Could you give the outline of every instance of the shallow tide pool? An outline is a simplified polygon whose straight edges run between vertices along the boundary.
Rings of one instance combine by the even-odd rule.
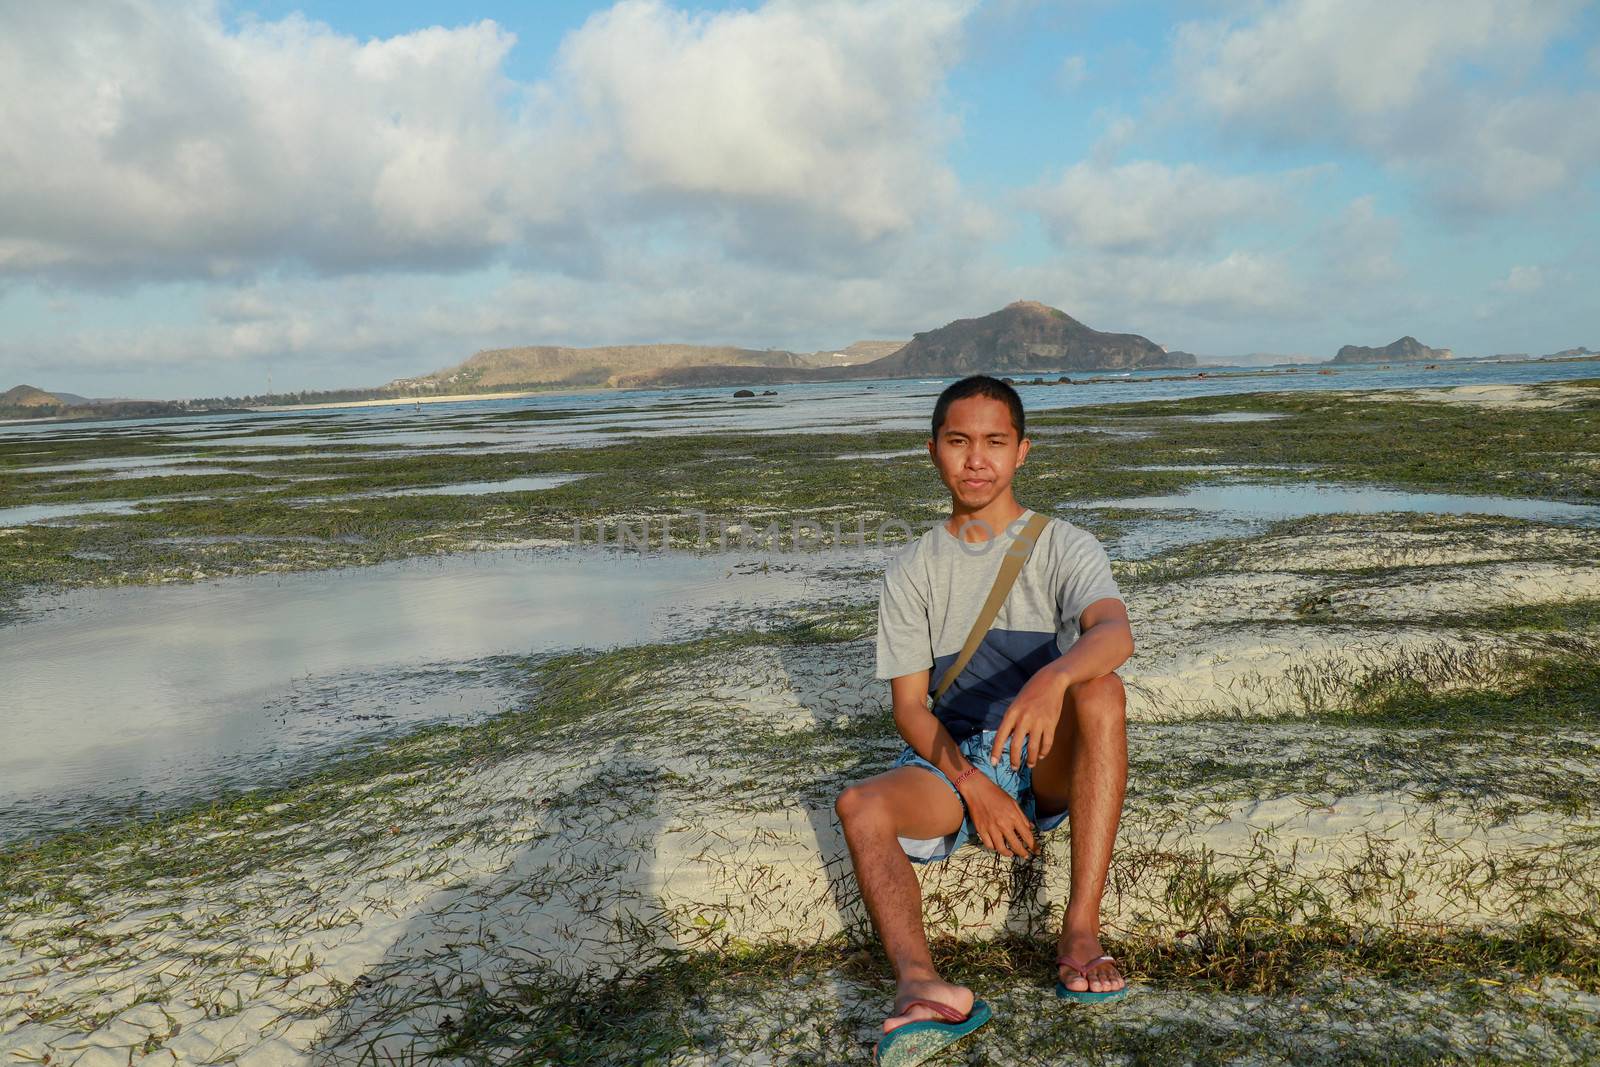
[[[260,783],[306,756],[363,738],[428,722],[475,720],[513,706],[515,672],[498,671],[491,658],[650,642],[688,636],[789,602],[860,593],[862,586],[829,576],[830,569],[867,558],[842,552],[698,555],[687,552],[628,552],[569,548],[471,553],[316,573],[252,576],[179,586],[88,589],[28,600],[21,620],[0,628],[0,678],[4,679],[6,745],[0,753],[0,840],[46,832],[128,803],[152,810],[169,801]]]
[[[0,528],[19,526],[82,515],[107,514],[129,514],[145,506],[184,500],[201,499],[195,496],[167,496],[130,500],[85,501],[63,504],[25,505],[0,509]]]
[[[584,474],[555,474],[553,475],[530,476],[494,481],[465,482],[423,487],[403,488],[384,491],[381,495],[387,496],[410,495],[481,495],[535,491],[555,487],[588,476]]]
[[[1322,514],[1402,512],[1427,514],[1482,515],[1555,522],[1600,523],[1600,507],[1539,499],[1418,492],[1324,483],[1290,484],[1236,482],[1203,484],[1176,493],[1061,503],[1058,507],[1069,519],[1074,511],[1111,508],[1157,512],[1190,512],[1194,517],[1147,516],[1128,523],[1107,546],[1114,559],[1142,559],[1194,544],[1255,534],[1270,522]],[[1177,465],[1147,469],[1187,469]]]
[[[1488,515],[1546,521],[1600,522],[1600,507],[1537,499],[1461,494],[1425,493],[1372,487],[1325,484],[1220,483],[1195,486],[1179,493],[1078,502],[1063,506],[1161,510],[1178,509],[1220,513],[1241,518],[1275,520],[1322,514],[1399,512]]]

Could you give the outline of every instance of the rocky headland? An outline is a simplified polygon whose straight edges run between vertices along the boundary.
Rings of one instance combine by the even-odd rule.
[[[886,378],[966,376],[975,373],[1009,374],[1072,371],[1195,367],[1197,358],[1186,352],[1169,352],[1141,335],[1097,331],[1057,309],[1035,301],[1018,301],[982,317],[956,320],[936,329],[915,334],[912,340],[886,356],[861,363],[837,367],[748,366],[725,363],[664,368],[619,379],[617,384],[627,387],[758,384]]]
[[[1444,360],[1453,358],[1453,352],[1447,348],[1433,348],[1423,344],[1413,337],[1408,335],[1381,347],[1343,345],[1330,363],[1339,364]]]
[[[1141,335],[1100,332],[1057,309],[1035,301],[1018,301],[981,318],[956,320],[938,329],[914,335],[911,342],[892,355],[860,367],[861,376],[890,377],[928,374],[961,375],[976,373],[1035,373],[1049,371],[1134,369],[1195,366],[1195,357],[1186,353],[1170,353]]]
[[[182,402],[157,400],[119,399],[89,399],[72,393],[47,391],[23,383],[0,394],[0,419],[40,420],[45,419],[73,420],[162,417],[189,414],[201,411],[217,413],[242,410],[236,406],[230,407],[215,401]]]

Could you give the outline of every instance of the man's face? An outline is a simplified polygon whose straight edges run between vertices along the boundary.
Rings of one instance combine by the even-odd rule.
[[[980,510],[1007,490],[1016,469],[1022,465],[1029,447],[1027,439],[1019,440],[1007,403],[990,397],[974,396],[952,402],[936,438],[929,438],[928,447],[943,482],[963,507]]]

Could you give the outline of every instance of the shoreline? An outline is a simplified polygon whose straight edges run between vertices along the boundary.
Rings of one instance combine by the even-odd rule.
[[[722,390],[751,389],[757,386],[835,384],[830,378],[788,382],[662,385],[569,387],[505,392],[490,392],[304,404],[252,406],[245,410],[261,413],[379,407],[410,407],[420,404],[456,403],[515,399],[542,396],[598,395],[643,392],[659,393],[687,389]],[[1148,378],[1110,377],[1100,370],[1087,372],[1099,377],[1074,378],[1069,382],[1045,381],[1041,384],[1089,385],[1274,376],[1298,372],[1296,367],[1232,368],[1219,367],[1214,369],[1196,368],[1189,373],[1177,373]],[[1002,376],[1022,385],[1033,384],[1032,380],[1014,376],[1023,372],[1001,372]],[[861,381],[922,381],[911,376],[857,380]],[[944,375],[940,380],[954,380],[956,376]],[[1165,370],[1169,368],[1143,368],[1147,370]]]
[[[837,381],[826,377],[785,382],[725,383],[620,386],[602,385],[529,389],[509,391],[278,405],[248,405],[237,408],[126,416],[14,418],[0,419],[0,426],[54,423],[103,422],[213,414],[292,412],[467,402],[547,396],[597,395],[636,392],[658,393],[684,389],[735,389],[759,386],[833,384]],[[1273,377],[1301,373],[1337,372],[1350,369],[1402,367],[1423,361],[1381,361],[1368,364],[1335,364],[1331,360],[1319,362],[1294,362],[1256,366],[1205,363],[1189,368],[1142,368],[1146,370],[1169,370],[1181,372],[1156,378],[1106,377],[1107,367],[1082,371],[992,371],[995,376],[1008,377],[1019,384],[1031,384],[1029,378],[1077,374],[1098,375],[1071,379],[1071,385],[1248,377]],[[1456,365],[1480,363],[1545,363],[1600,362],[1600,356],[1532,357],[1520,360],[1478,356],[1456,357],[1445,362]],[[916,374],[878,378],[845,380],[851,382],[921,380]],[[940,375],[953,381],[957,374]],[[1051,380],[1042,384],[1069,384]]]
[[[608,390],[613,391],[610,387],[597,387],[583,388],[568,388],[451,395],[287,405],[250,406],[247,410],[259,413],[395,406],[393,407],[410,407],[420,404],[454,403],[501,399],[517,399],[535,396],[555,396],[584,394]]]

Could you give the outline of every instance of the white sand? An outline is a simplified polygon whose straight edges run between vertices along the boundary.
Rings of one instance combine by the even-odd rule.
[[[1549,409],[1564,406],[1581,397],[1593,394],[1585,388],[1550,383],[1520,385],[1472,385],[1344,394],[1358,399],[1377,401],[1418,401],[1473,405],[1510,410]]]
[[[660,731],[596,744],[573,732],[552,736],[548,749],[490,764],[403,778],[399,794],[351,787],[331,812],[293,830],[252,830],[253,818],[213,830],[294,849],[299,857],[274,869],[184,877],[109,894],[80,876],[86,906],[0,916],[0,1054],[90,1064],[207,1062],[238,1055],[238,1064],[349,1063],[384,1052],[401,1057],[419,1034],[478,983],[492,990],[548,972],[618,974],[649,965],[652,946],[719,947],[741,942],[810,941],[865,922],[825,787],[802,803],[762,765],[664,755],[697,729],[739,730],[821,746],[828,731],[883,712],[888,687],[872,678],[871,639],[817,648],[755,646],[734,657],[667,668],[631,714]],[[1431,625],[1430,616],[1598,595],[1597,570],[1560,558],[1592,552],[1593,534],[1531,530],[1485,545],[1458,527],[1430,534],[1285,538],[1258,544],[1233,572],[1129,589],[1140,650],[1125,670],[1136,722],[1179,721],[1222,709],[1253,714],[1334,707],[1373,672],[1406,671],[1440,687],[1478,679],[1508,641]],[[1544,810],[1499,823],[1465,805],[1388,789],[1300,799],[1271,784],[1273,761],[1325,759],[1315,730],[1241,725],[1231,757],[1262,774],[1258,795],[1224,803],[1130,804],[1105,905],[1110,931],[1180,936],[1183,897],[1172,890],[1201,869],[1259,872],[1227,891],[1243,906],[1269,892],[1380,929],[1459,928],[1520,922],[1541,907],[1583,910],[1600,906],[1600,861],[1586,820]],[[1066,842],[1051,837],[1038,881],[1014,880],[1012,864],[976,848],[920,871],[931,930],[981,939],[1005,928],[1042,936],[1058,921],[1067,883]],[[201,834],[180,827],[150,845],[171,856],[207,856]],[[1323,598],[1338,621],[1387,620],[1382,627],[1355,629],[1303,618],[1298,607]],[[1373,576],[1359,569],[1398,551],[1409,569]],[[1217,725],[1195,725],[1194,743],[1217,744]],[[868,765],[885,766],[898,742],[887,737]],[[1486,879],[1488,859],[1517,878]],[[137,1051],[152,1036],[161,1050],[144,1060]]]

